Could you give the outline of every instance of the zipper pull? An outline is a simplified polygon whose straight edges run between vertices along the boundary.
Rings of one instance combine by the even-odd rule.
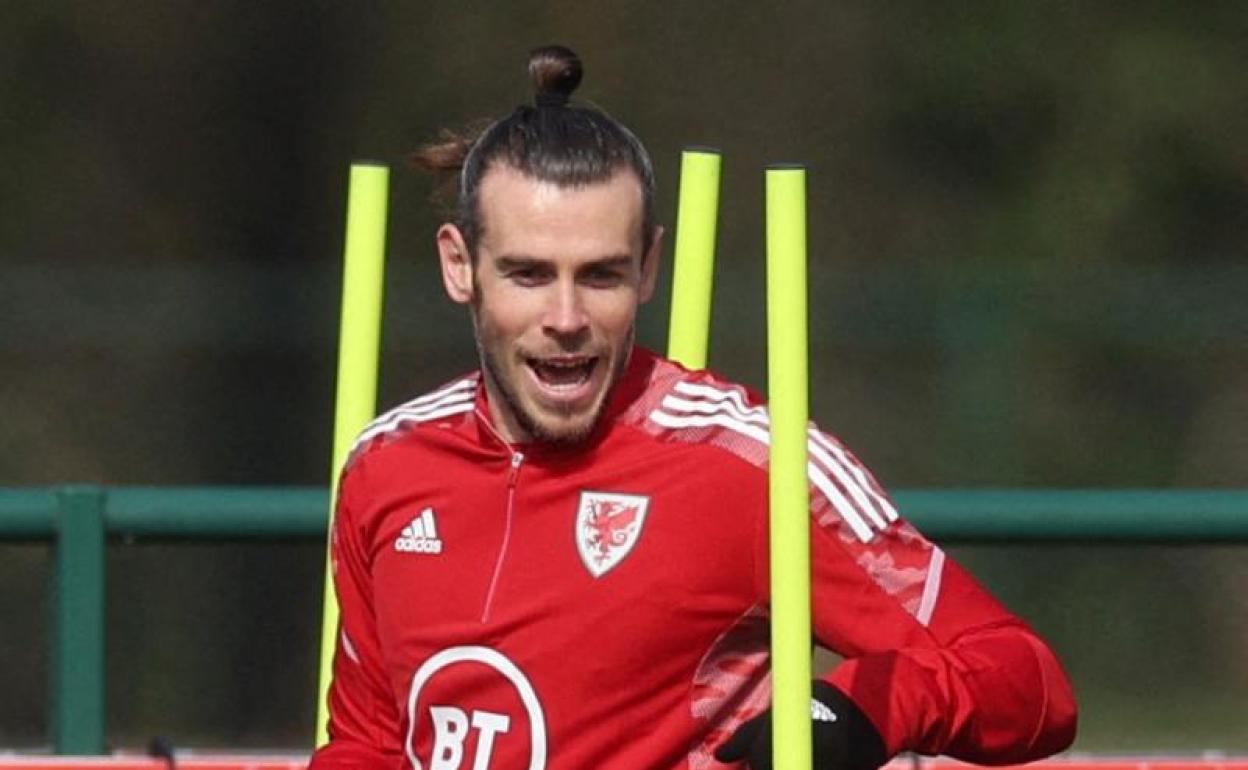
[[[510,468],[508,476],[508,483],[509,487],[514,487],[518,476],[519,469],[525,458],[523,454],[519,452],[513,452],[511,456]]]

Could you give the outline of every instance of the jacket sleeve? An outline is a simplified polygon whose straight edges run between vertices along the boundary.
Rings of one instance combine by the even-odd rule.
[[[343,476],[330,540],[330,564],[340,611],[339,630],[335,648],[332,680],[329,691],[329,742],[317,750],[311,759],[310,770],[379,770],[403,767],[403,760],[398,709],[385,675],[375,622],[369,550],[357,519],[360,509],[358,490],[361,472],[358,465]]]
[[[971,576],[902,519],[868,471],[833,438],[811,431],[810,460],[812,499],[812,625],[819,642],[845,659],[823,678],[855,701],[879,730],[889,756],[905,750],[931,755],[944,754],[980,764],[1007,764],[1037,759],[1067,748],[1075,734],[1076,708],[1071,686],[1054,653],[1030,628],[987,593]]]

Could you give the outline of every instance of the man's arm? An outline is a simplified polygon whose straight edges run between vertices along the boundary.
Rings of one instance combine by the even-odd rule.
[[[403,767],[398,710],[386,679],[376,630],[368,553],[361,540],[356,516],[359,509],[357,488],[361,482],[362,469],[357,464],[342,480],[330,543],[331,566],[340,609],[340,621],[333,666],[333,677],[329,692],[329,741],[313,754],[309,770],[377,770]]]
[[[983,764],[1003,764],[1037,759],[1068,747],[1075,734],[1076,708],[1071,685],[1051,649],[1033,631],[986,592],[968,574],[900,517],[868,471],[831,437],[819,435],[812,440],[811,468],[820,470],[821,480],[812,473],[812,551],[813,629],[820,642],[846,659],[823,679],[854,702],[878,732],[888,758],[905,749],[925,754],[944,754]]]
[[[839,631],[846,659],[823,679],[848,696],[866,714],[880,734],[889,757],[904,749],[926,754],[944,754],[980,764],[1005,764],[1039,759],[1069,747],[1075,736],[1076,708],[1070,683],[1051,649],[1030,628],[1004,610],[957,565],[946,557],[938,575],[928,574],[927,579],[941,581],[935,608],[920,632],[898,629],[888,610],[859,612],[859,627]]]

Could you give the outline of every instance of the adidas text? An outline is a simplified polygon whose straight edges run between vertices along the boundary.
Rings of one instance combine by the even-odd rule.
[[[395,543],[395,550],[401,552],[440,554],[443,548],[443,543],[439,540],[418,539],[405,537],[399,537]]]

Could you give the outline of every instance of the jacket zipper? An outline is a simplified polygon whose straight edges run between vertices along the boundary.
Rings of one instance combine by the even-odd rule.
[[[507,498],[503,537],[487,592],[481,618],[481,623],[488,622],[490,612],[504,561],[509,547],[512,525],[516,485],[520,467],[524,460],[524,455],[519,452],[513,451],[510,460],[510,466],[507,478]]]

